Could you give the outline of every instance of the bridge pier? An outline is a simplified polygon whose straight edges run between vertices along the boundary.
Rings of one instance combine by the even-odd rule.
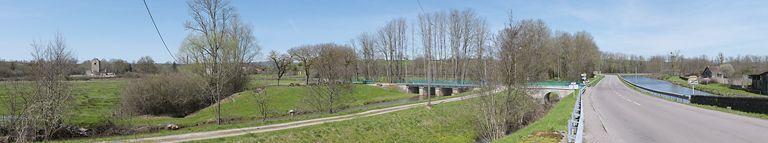
[[[421,98],[424,98],[428,96],[434,96],[436,94],[435,91],[435,87],[432,87],[428,89],[428,87],[422,87],[420,88],[419,89],[419,94]]]
[[[438,92],[437,93],[438,95],[436,96],[449,96],[453,94],[453,88],[439,88]]]
[[[419,86],[407,86],[407,89],[409,93],[418,94],[420,94],[420,90]]]
[[[456,94],[465,92],[469,89],[467,88],[453,88],[453,93]]]

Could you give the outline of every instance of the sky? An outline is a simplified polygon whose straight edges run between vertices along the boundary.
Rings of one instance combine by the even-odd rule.
[[[613,0],[487,0],[466,1],[462,0],[285,0],[274,1],[259,0],[232,0],[230,4],[235,7],[244,22],[253,25],[255,35],[262,49],[260,59],[265,59],[265,54],[272,50],[283,52],[292,47],[301,45],[332,42],[345,44],[362,32],[375,32],[390,20],[403,17],[411,24],[415,24],[418,14],[456,9],[472,9],[488,21],[490,30],[496,32],[509,22],[510,12],[516,19],[540,19],[546,22],[553,31],[575,32],[586,31],[592,34],[601,51],[641,55],[647,56],[665,54],[678,50],[686,56],[708,55],[712,57],[722,51],[726,56],[747,55],[768,55],[768,0],[723,1]],[[143,56],[150,56],[158,62],[167,62],[173,60],[158,37],[142,1],[138,0],[107,1],[101,0],[1,0],[0,5],[0,59],[11,60],[30,60],[32,49],[29,45],[35,40],[50,40],[58,32],[64,37],[68,48],[72,49],[80,61],[94,58],[107,59],[117,58],[134,61]],[[172,53],[176,52],[189,31],[184,29],[183,23],[191,18],[185,0],[146,0],[158,26]]]

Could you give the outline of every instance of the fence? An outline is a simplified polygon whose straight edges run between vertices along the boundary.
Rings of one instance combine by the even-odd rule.
[[[568,122],[567,137],[567,141],[569,142],[582,143],[583,141],[584,115],[582,111],[583,110],[582,103],[582,96],[585,92],[587,87],[583,86],[579,89],[577,96],[576,94],[576,103],[575,103],[571,118]]]
[[[710,96],[692,95],[690,98],[690,103],[716,106],[726,108],[730,108],[734,110],[757,113],[768,114],[768,98],[760,97],[734,97],[714,96]]]

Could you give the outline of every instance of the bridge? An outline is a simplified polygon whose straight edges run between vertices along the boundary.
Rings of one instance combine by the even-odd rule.
[[[410,93],[418,94],[426,97],[428,93],[431,96],[448,96],[468,91],[472,89],[477,88],[481,85],[477,84],[483,82],[479,82],[467,80],[435,80],[431,81],[423,80],[411,80],[401,83],[396,83],[399,85]],[[557,92],[560,97],[561,98],[569,93],[574,89],[578,89],[578,85],[571,85],[571,82],[563,81],[545,81],[541,82],[537,82],[529,84],[529,89],[535,89],[537,93],[531,95],[535,98],[542,98],[550,92]]]
[[[431,96],[449,96],[455,94],[464,92],[474,88],[476,88],[480,86],[476,82],[467,80],[434,80],[430,81],[426,80],[409,80],[402,83],[397,84],[406,89],[410,93],[415,93],[426,97],[428,93]]]

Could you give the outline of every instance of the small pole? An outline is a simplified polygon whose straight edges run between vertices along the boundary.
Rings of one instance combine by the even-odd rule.
[[[691,85],[692,94],[690,95],[694,95],[695,93],[695,85],[699,83],[698,82],[697,80],[693,80],[688,84],[692,84]]]

